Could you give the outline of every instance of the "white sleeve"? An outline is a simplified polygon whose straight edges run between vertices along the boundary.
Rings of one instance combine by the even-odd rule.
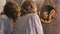
[[[34,15],[32,18],[33,21],[32,21],[35,25],[35,30],[36,34],[43,34],[43,30],[42,25],[40,19],[38,15]]]
[[[10,21],[6,16],[2,15],[0,18],[0,23],[3,23],[1,24],[2,28],[1,26],[2,29],[0,31],[3,31],[3,33],[7,34],[5,33],[10,34],[11,34],[11,30],[10,25],[11,22]]]
[[[3,33],[4,29],[4,21],[0,19],[0,33]]]

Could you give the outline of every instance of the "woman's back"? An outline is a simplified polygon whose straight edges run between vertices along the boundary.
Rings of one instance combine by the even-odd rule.
[[[38,15],[32,13],[24,16],[23,16],[19,19],[18,19],[16,28],[14,34],[43,34],[42,26],[39,18]]]
[[[37,14],[37,10],[35,2],[33,1],[27,0],[29,1],[24,1],[21,6],[21,12],[20,10],[21,14],[22,18],[21,16],[17,21],[16,29],[15,30],[14,34],[43,34],[42,26],[39,18]]]
[[[5,15],[0,15],[0,32],[4,34],[11,34],[11,26],[10,25],[12,21]]]

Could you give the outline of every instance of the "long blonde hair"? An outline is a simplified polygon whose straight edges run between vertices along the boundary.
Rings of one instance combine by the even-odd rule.
[[[21,6],[21,10],[20,13],[21,11],[21,16],[22,16],[29,13],[34,13],[38,12],[33,9],[36,9],[36,3],[33,1],[29,1],[31,0],[27,1],[24,1]]]

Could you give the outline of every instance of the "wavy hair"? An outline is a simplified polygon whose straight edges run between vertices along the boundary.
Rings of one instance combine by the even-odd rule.
[[[9,3],[8,1],[4,7],[4,14],[8,16],[8,17],[13,19],[15,22],[16,17],[17,19],[18,13],[20,10],[19,6],[16,2],[10,1]]]
[[[36,13],[34,12],[36,11],[32,10],[36,8],[36,3],[33,1],[27,0],[29,1],[24,1],[21,6],[21,10],[20,13],[21,11],[21,16],[22,16],[29,13]]]

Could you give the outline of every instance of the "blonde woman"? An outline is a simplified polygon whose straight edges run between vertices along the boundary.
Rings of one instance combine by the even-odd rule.
[[[43,34],[43,30],[41,22],[39,16],[37,14],[37,10],[36,5],[34,1],[29,1],[31,0],[27,1],[24,1],[21,6],[21,17],[19,18],[18,19],[17,23],[14,34]]]

